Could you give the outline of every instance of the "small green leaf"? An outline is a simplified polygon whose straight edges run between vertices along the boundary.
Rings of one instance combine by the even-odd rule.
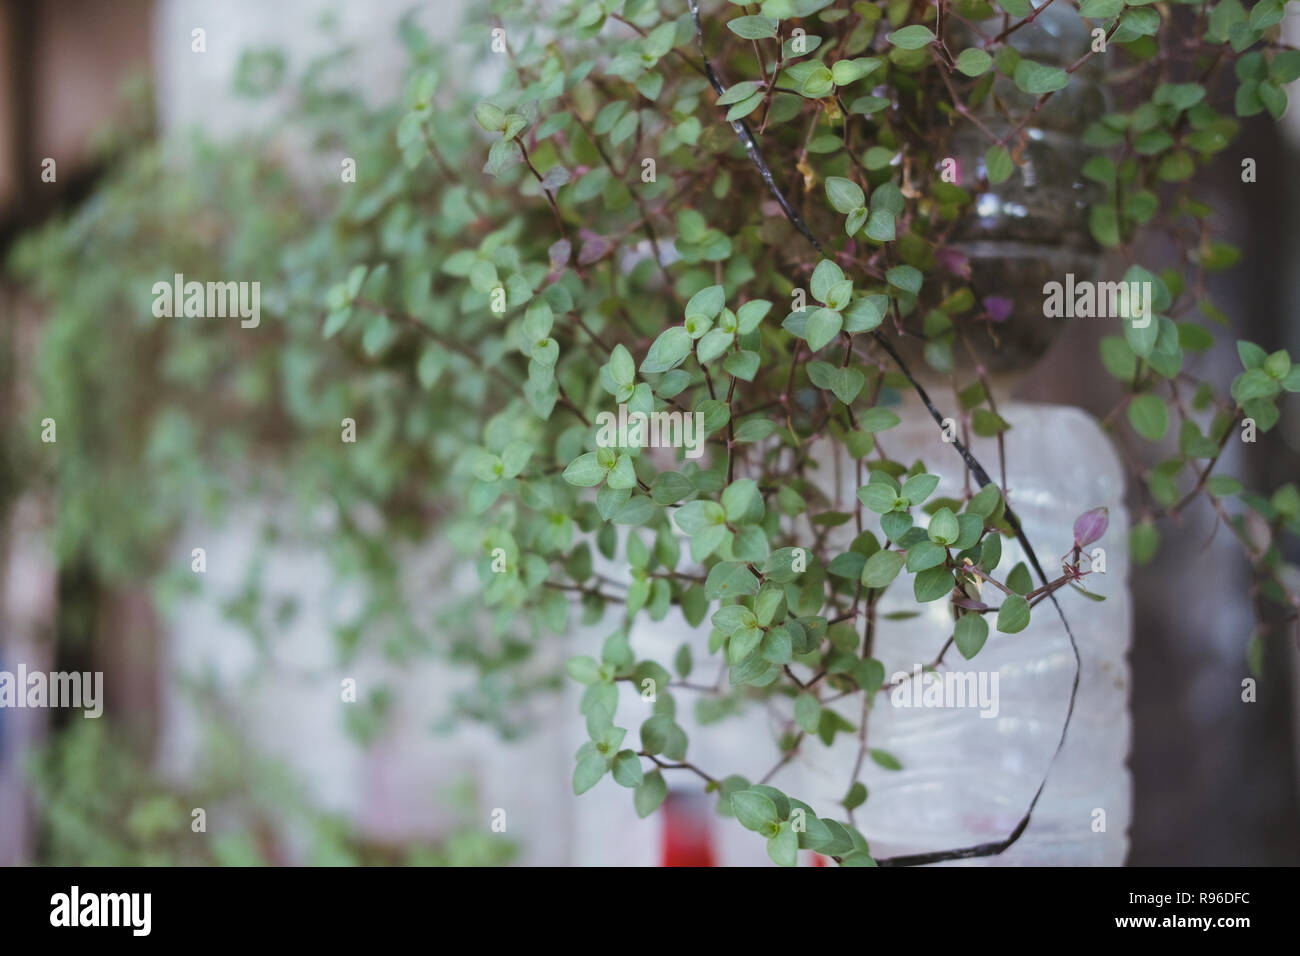
[[[1288,352],[1284,350],[1279,350],[1269,355],[1264,363],[1263,368],[1268,375],[1280,381],[1284,380],[1291,371],[1292,364]]]
[[[1145,394],[1136,397],[1128,407],[1128,420],[1136,432],[1148,440],[1157,441],[1163,438],[1168,425],[1168,410],[1164,400],[1155,395]]]
[[[653,754],[662,753],[667,747],[675,725],[671,717],[663,714],[656,714],[645,721],[640,728],[640,735],[643,747],[646,752]]]
[[[919,293],[922,285],[923,277],[921,272],[913,266],[905,265],[891,267],[886,273],[886,278],[889,284],[905,292],[915,295]]]
[[[855,235],[861,228],[868,218],[868,210],[864,207],[857,207],[849,212],[845,221],[845,234],[851,237]]]
[[[832,66],[832,79],[836,86],[846,86],[871,73],[882,65],[882,60],[875,58],[866,57],[857,59],[836,61]]]
[[[1238,340],[1235,345],[1244,370],[1263,368],[1268,355],[1262,347],[1246,340]]]
[[[859,423],[860,428],[866,432],[874,433],[888,430],[900,424],[901,420],[897,414],[890,409],[881,407],[873,407],[864,413]]]
[[[735,481],[723,491],[720,502],[728,521],[737,524],[748,524],[761,520],[764,510],[761,494],[754,479],[745,478]]]
[[[609,363],[610,374],[614,382],[621,385],[631,385],[635,379],[635,363],[629,351],[621,344],[617,344],[611,353]]]
[[[956,541],[960,533],[960,528],[956,517],[950,509],[945,507],[940,509],[932,516],[928,530],[928,534],[931,540],[942,545],[949,545]]]
[[[924,473],[907,479],[903,484],[899,495],[904,498],[913,505],[918,505],[924,502],[936,489],[940,480],[938,476]]]
[[[1004,633],[1017,633],[1023,630],[1028,624],[1030,620],[1030,609],[1028,601],[1020,595],[1010,595],[1005,598],[998,612],[997,629]]]
[[[1206,91],[1204,87],[1196,83],[1184,83],[1182,84],[1162,84],[1156,88],[1152,96],[1152,102],[1163,105],[1171,106],[1180,111],[1188,109],[1205,99]]]
[[[1235,478],[1225,475],[1213,475],[1206,482],[1207,491],[1216,496],[1236,495],[1244,489],[1242,483]]]
[[[590,487],[600,484],[607,475],[607,470],[599,462],[597,453],[587,453],[580,456],[572,462],[566,468],[562,476],[567,483],[581,487]]]
[[[896,228],[894,214],[884,209],[875,209],[870,213],[867,223],[866,233],[868,238],[882,242],[888,242],[896,240]]]
[[[601,681],[600,664],[591,656],[577,656],[569,659],[566,663],[566,671],[572,678],[580,683],[587,685],[595,684]]]
[[[900,494],[890,485],[879,482],[872,482],[858,489],[857,496],[862,503],[875,513],[884,515],[894,510]]]
[[[618,455],[615,465],[608,474],[607,484],[610,489],[617,490],[623,490],[635,488],[637,483],[634,465],[630,456],[626,452]]]
[[[828,308],[838,312],[847,307],[851,299],[853,288],[851,280],[846,279],[832,285],[827,291],[825,301]]]
[[[768,797],[751,789],[746,789],[733,794],[731,798],[731,807],[738,821],[747,829],[756,831],[768,824],[776,824],[780,822],[776,806]]]
[[[644,776],[640,760],[632,749],[626,749],[617,753],[613,760],[611,767],[614,779],[619,785],[629,788],[638,787],[643,782]]]
[[[1016,67],[1013,78],[1016,85],[1025,92],[1034,95],[1040,95],[1056,92],[1068,85],[1069,76],[1063,69],[1047,66],[1028,60],[1022,60]]]
[[[887,296],[875,294],[853,300],[843,312],[844,324],[843,331],[850,333],[866,332],[876,328],[881,324],[889,306],[889,300]]]
[[[1158,550],[1160,541],[1159,534],[1155,526],[1147,521],[1134,526],[1131,530],[1129,541],[1131,554],[1137,564],[1144,564],[1151,560]]]
[[[731,345],[734,339],[734,334],[715,327],[699,340],[696,349],[697,361],[702,365],[708,364],[724,354]]]
[[[913,50],[920,49],[934,42],[937,36],[927,27],[918,24],[914,24],[902,28],[889,34],[886,39],[893,45],[905,50]]]
[[[929,568],[918,573],[914,580],[914,596],[919,603],[928,603],[945,598],[951,593],[954,583],[952,572],[945,566],[938,566]]]
[[[1018,562],[1009,574],[1005,582],[1007,587],[1016,594],[1024,595],[1033,590],[1033,582],[1027,566],[1024,562]]]
[[[641,365],[640,370],[644,373],[666,372],[680,364],[691,351],[691,337],[683,326],[675,326],[666,330],[658,336]]]
[[[591,752],[585,755],[577,763],[573,776],[572,784],[575,795],[579,795],[589,790],[596,785],[603,776],[607,769],[605,758],[598,753]]]
[[[977,515],[984,519],[988,519],[996,512],[1001,501],[1001,493],[996,484],[990,482],[974,495],[967,504],[965,510],[969,513]]]
[[[797,724],[806,732],[810,734],[816,734],[821,712],[821,705],[813,695],[805,692],[800,694],[796,699],[794,707],[794,717]]]
[[[717,105],[731,105],[741,101],[761,91],[762,83],[758,81],[745,81],[734,84],[723,93],[717,100]]]
[[[727,646],[727,662],[734,667],[741,664],[760,646],[763,639],[764,633],[759,627],[742,627],[733,633],[729,639]]]
[[[841,213],[846,214],[865,206],[866,197],[861,188],[855,183],[847,178],[831,176],[826,179],[825,184],[826,192],[832,207]]]
[[[506,127],[506,115],[505,111],[491,103],[484,102],[477,105],[475,109],[475,119],[484,130],[490,132],[500,132]]]
[[[713,285],[702,289],[691,296],[684,309],[684,315],[685,319],[714,320],[722,310],[725,304],[725,293],[722,285]]]
[[[732,598],[738,596],[752,596],[758,593],[759,580],[743,562],[721,562],[712,568],[706,580],[705,588],[706,594],[711,600]]]
[[[655,28],[646,38],[644,42],[643,53],[655,59],[661,58],[672,49],[676,33],[676,23],[669,21]]]
[[[844,281],[845,277],[841,268],[831,260],[823,259],[818,262],[813,272],[810,282],[810,290],[814,299],[824,303],[829,292],[833,287]]]
[[[864,585],[873,588],[882,588],[888,585],[898,574],[904,564],[904,557],[901,553],[890,550],[881,550],[872,555],[867,561],[863,569],[861,580]]]
[[[999,145],[994,145],[987,150],[984,158],[986,173],[989,182],[993,184],[999,184],[1009,179],[1013,172],[1015,167],[1009,152],[1003,147]]]
[[[868,791],[865,785],[860,782],[855,782],[850,788],[842,803],[845,808],[849,810],[853,810],[867,801]]]
[[[645,818],[659,806],[667,796],[667,786],[660,771],[655,770],[644,776],[642,783],[634,790],[634,806],[639,818]]]
[[[1097,242],[1106,247],[1114,247],[1120,243],[1119,221],[1115,206],[1109,202],[1100,202],[1091,206],[1089,210],[1089,226],[1091,234]],[[1151,329],[1153,339],[1155,334],[1154,323],[1146,327]],[[1125,329],[1131,329],[1135,327],[1130,324]]]
[[[959,618],[954,629],[954,642],[958,650],[966,660],[972,659],[985,644],[988,634],[988,624],[980,614],[966,614]]]
[[[777,430],[777,424],[767,419],[751,418],[741,423],[735,430],[735,438],[737,442],[747,443],[760,441],[768,437]]]
[[[331,312],[326,321],[323,331],[323,337],[327,339],[332,337],[338,333],[346,324],[352,313],[352,308],[348,306],[344,306],[332,312]]]
[[[727,373],[748,382],[752,382],[760,366],[760,356],[755,352],[742,350],[728,355],[724,362],[723,367]]]
[[[903,769],[901,762],[889,752],[882,749],[870,749],[870,755],[872,760],[881,767],[888,770],[899,771]]]
[[[930,540],[922,540],[908,548],[906,566],[909,572],[920,572],[944,564],[948,557],[946,548]]]
[[[1230,391],[1233,398],[1237,403],[1243,405],[1256,399],[1269,399],[1278,394],[1281,389],[1280,383],[1266,372],[1263,368],[1253,368],[1244,372],[1233,381]]]
[[[955,65],[958,71],[969,77],[981,76],[991,67],[993,61],[991,56],[983,50],[975,48],[970,48],[963,51],[957,58]]]
[[[815,66],[806,76],[799,87],[800,94],[806,98],[813,99],[818,99],[828,96],[834,89],[833,75],[830,69],[823,66]]]
[[[797,865],[799,844],[798,837],[790,823],[786,822],[780,825],[778,832],[767,840],[767,853],[772,861],[783,867],[793,867]]]
[[[757,299],[745,303],[736,311],[738,330],[741,334],[748,334],[755,331],[772,306],[770,301],[762,299]]]
[[[1124,0],[1082,0],[1079,6],[1079,13],[1082,17],[1094,19],[1111,19],[1119,15],[1124,8]]]
[[[744,16],[728,21],[727,26],[733,33],[745,39],[757,39],[772,38],[776,36],[776,25],[777,21],[768,17],[754,15],[750,16]]]
[[[852,367],[837,367],[831,374],[830,389],[842,403],[847,405],[852,403],[865,385],[865,375],[859,370]]]
[[[805,333],[805,338],[810,349],[814,352],[818,351],[834,339],[842,329],[843,321],[841,314],[829,308],[821,308],[816,310],[809,316]]]

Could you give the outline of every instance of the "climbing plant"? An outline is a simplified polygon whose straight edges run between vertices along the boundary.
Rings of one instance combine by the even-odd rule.
[[[1211,210],[1195,193],[1197,171],[1230,146],[1242,117],[1285,110],[1284,84],[1300,75],[1300,55],[1276,41],[1284,4],[1125,4],[1122,0],[835,3],[807,0],[704,4],[560,3],[542,23],[501,2],[480,40],[503,57],[500,90],[476,105],[483,165],[441,172],[483,202],[485,235],[445,260],[442,271],[464,279],[462,306],[476,338],[500,339],[519,370],[490,399],[497,410],[472,457],[466,529],[477,534],[483,595],[491,605],[560,633],[573,622],[614,621],[600,656],[570,659],[590,737],[576,753],[573,787],[582,794],[610,775],[645,817],[665,798],[671,773],[697,774],[719,798],[719,811],[762,835],[775,862],[793,865],[802,847],[853,865],[877,863],[852,819],[866,792],[857,778],[864,756],[897,767],[864,733],[841,807],[816,810],[773,787],[696,764],[676,714],[695,665],[685,644],[673,661],[648,659],[635,647],[634,623],[679,608],[690,626],[704,628],[727,677],[692,703],[705,723],[742,699],[786,700],[778,768],[796,752],[858,729],[824,702],[891,690],[872,648],[885,589],[910,588],[916,603],[947,602],[951,628],[935,635],[935,666],[1025,628],[1033,614],[1058,614],[1074,644],[1057,592],[1085,585],[1087,548],[1107,530],[1107,514],[1080,501],[1072,541],[1029,542],[1002,490],[962,439],[1006,430],[983,368],[1056,319],[1041,296],[965,253],[960,239],[987,199],[1055,172],[1088,196],[1059,221],[1087,246],[1108,250],[1150,305],[1121,305],[1099,361],[1127,390],[1110,422],[1150,442],[1130,545],[1139,562],[1158,553],[1160,522],[1203,498],[1240,537],[1256,572],[1256,593],[1296,613],[1295,571],[1282,560],[1279,538],[1300,531],[1300,504],[1294,484],[1256,495],[1216,468],[1227,441],[1272,429],[1282,395],[1300,388],[1287,352],[1239,342],[1242,371],[1230,383],[1198,378],[1192,369],[1227,319],[1208,296],[1206,275],[1235,263],[1237,251],[1212,235]],[[891,460],[875,439],[900,421],[890,406],[914,392],[935,420],[934,455],[961,455],[971,480],[963,498],[940,497],[926,463]],[[650,420],[671,431],[675,415],[698,422],[707,451],[671,459],[644,447]],[[814,445],[857,461],[858,486],[837,500],[813,479]],[[1076,167],[1034,167],[1033,141],[1070,125],[1081,148]],[[638,741],[613,722],[620,687],[657,689]],[[1021,835],[1038,796],[1004,841],[882,861],[901,864],[1001,853]],[[419,101],[398,130],[410,164],[424,164],[429,123]],[[1141,262],[1148,234],[1162,233],[1175,253],[1159,264]],[[923,384],[948,379],[959,402],[941,410]],[[847,551],[830,548],[827,531],[848,524],[857,534]],[[595,571],[592,550],[626,569],[625,581]],[[1007,538],[1018,540],[1026,562],[1002,560]],[[1038,553],[1066,554],[1054,571]],[[1058,39],[1044,46],[1040,17]]]
[[[661,806],[674,774],[695,774],[782,865],[811,848],[846,865],[917,863],[1002,852],[1021,835],[1032,811],[1001,842],[878,861],[855,824],[867,794],[857,778],[865,759],[898,766],[863,733],[841,805],[814,808],[774,787],[696,763],[677,710],[690,705],[705,726],[757,699],[785,708],[778,760],[859,731],[829,701],[876,701],[892,687],[873,649],[883,593],[909,589],[917,605],[945,602],[952,626],[934,635],[934,668],[1025,629],[1035,615],[1068,616],[1057,596],[1089,587],[1087,549],[1107,530],[1107,514],[1079,501],[1072,541],[1030,541],[996,467],[970,452],[971,436],[994,439],[1007,429],[986,371],[1042,352],[1055,326],[1039,293],[963,243],[986,209],[1049,173],[1084,200],[1059,210],[1081,264],[1101,253],[1151,298],[1121,309],[1095,360],[1125,391],[1106,424],[1143,440],[1129,546],[1139,562],[1159,554],[1161,524],[1203,501],[1241,541],[1259,599],[1277,604],[1294,627],[1298,586],[1284,549],[1300,529],[1300,495],[1293,484],[1251,492],[1218,466],[1227,442],[1269,433],[1300,374],[1276,343],[1237,343],[1242,371],[1227,382],[1198,371],[1229,319],[1210,298],[1208,276],[1237,262],[1196,188],[1200,171],[1231,148],[1242,117],[1282,114],[1300,55],[1279,41],[1280,0],[1131,4],[1118,0],[763,1],[593,0],[538,4],[496,0],[474,9],[459,42],[438,45],[403,23],[410,70],[400,103],[374,109],[333,79],[333,56],[292,81],[292,118],[311,132],[306,157],[205,146],[177,169],[153,146],[137,149],[84,208],[21,245],[12,265],[52,311],[42,334],[38,406],[60,422],[58,459],[25,452],[55,489],[60,557],[89,557],[107,575],[156,570],[178,524],[200,501],[219,509],[268,490],[295,502],[299,534],[325,506],[334,517],[320,539],[341,577],[364,582],[365,606],[334,635],[343,659],[370,641],[400,661],[433,650],[477,668],[483,679],[453,707],[515,733],[525,722],[517,703],[557,682],[535,652],[581,624],[609,629],[600,656],[568,659],[590,736],[574,757],[575,793],[612,778],[645,817]],[[263,281],[265,317],[257,330],[153,317],[147,295],[156,279],[204,272]],[[481,592],[459,606],[425,615],[402,578],[402,548],[437,536],[459,546],[476,565]],[[721,680],[694,691],[690,650],[656,661],[637,647],[633,626],[676,609],[708,638]],[[910,395],[935,419],[931,464],[893,460],[880,446]],[[240,88],[261,95],[291,84],[274,52],[253,51]],[[857,485],[834,497],[814,478],[819,455],[855,461]],[[614,724],[616,701],[650,685],[654,709],[634,734]],[[231,611],[263,638],[276,625],[250,570],[248,600]],[[935,459],[958,455],[969,479],[961,496],[939,496]],[[1035,153],[1043,129],[1072,132],[1078,152],[1059,165]],[[340,420],[354,420],[364,438],[340,454]],[[653,422],[671,447],[640,447]],[[847,550],[830,546],[835,528],[853,529]],[[1016,541],[1025,561],[1003,560],[1004,542]]]

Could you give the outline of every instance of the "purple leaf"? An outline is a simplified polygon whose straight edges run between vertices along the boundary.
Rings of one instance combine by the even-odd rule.
[[[1013,303],[1009,298],[998,296],[989,296],[984,299],[983,303],[986,313],[993,322],[1003,322],[1010,316],[1013,308]]]
[[[944,270],[952,274],[968,280],[971,276],[971,267],[969,259],[963,252],[952,247],[941,247],[935,250],[936,261]]]
[[[1101,538],[1106,532],[1108,525],[1108,508],[1100,507],[1088,511],[1076,518],[1073,530],[1075,546],[1080,548],[1085,547]]]
[[[588,265],[601,259],[612,249],[612,243],[608,238],[590,233],[584,230],[583,235],[584,241],[577,259],[579,265]]]
[[[541,185],[543,189],[551,192],[555,192],[562,186],[570,182],[572,178],[567,170],[561,165],[557,165],[552,167],[543,175]]]
[[[560,239],[550,246],[548,252],[550,263],[551,270],[558,270],[567,265],[571,255],[571,244],[568,239]]]

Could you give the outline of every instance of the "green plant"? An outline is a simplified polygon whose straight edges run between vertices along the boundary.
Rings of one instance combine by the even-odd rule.
[[[794,697],[794,725],[782,742],[783,754],[853,729],[819,699],[884,690],[884,669],[871,653],[877,599],[897,578],[909,578],[917,602],[951,601],[954,628],[937,643],[973,658],[992,631],[1020,632],[1037,604],[1084,577],[1079,554],[1106,529],[1106,516],[1082,503],[1061,574],[1048,575],[989,473],[955,440],[979,491],[960,500],[930,498],[937,480],[921,464],[889,460],[874,439],[899,421],[889,407],[900,391],[918,391],[940,430],[945,420],[911,368],[914,355],[953,384],[963,425],[987,436],[1006,429],[981,370],[956,360],[960,350],[994,349],[1017,294],[981,283],[980,268],[947,243],[979,197],[1015,175],[1031,129],[1095,55],[1105,55],[1114,106],[1078,133],[1093,151],[1081,174],[1101,187],[1086,214],[1091,239],[1127,260],[1126,281],[1149,284],[1151,310],[1124,309],[1121,334],[1102,341],[1102,364],[1130,389],[1121,406],[1136,434],[1157,443],[1177,419],[1179,450],[1152,467],[1131,548],[1144,561],[1158,548],[1157,523],[1203,495],[1221,513],[1242,485],[1212,472],[1243,419],[1267,432],[1283,392],[1300,390],[1288,355],[1241,343],[1244,371],[1228,389],[1195,379],[1186,367],[1214,341],[1202,319],[1225,321],[1206,293],[1205,274],[1235,261],[1233,250],[1206,237],[1210,209],[1191,192],[1195,170],[1229,145],[1238,123],[1212,106],[1206,92],[1228,67],[1237,73],[1236,113],[1281,112],[1300,59],[1274,39],[1284,5],[1188,4],[1166,8],[1086,0],[1076,15],[1097,29],[1065,68],[1039,62],[1014,45],[1048,7],[1023,0],[832,5],[824,0],[769,0],[757,7],[715,6],[708,17],[690,3],[562,3],[544,29],[532,29],[511,4],[495,4],[510,45],[502,89],[474,114],[492,138],[484,171],[500,184],[464,177],[484,202],[533,203],[537,223],[520,231],[518,212],[488,218],[498,229],[442,266],[467,284],[461,304],[479,336],[502,336],[527,360],[528,380],[500,393],[472,469],[469,530],[488,522],[479,561],[486,600],[560,633],[569,621],[557,591],[578,596],[586,623],[614,609],[618,622],[600,657],[570,659],[591,738],[576,754],[575,793],[611,774],[646,816],[665,797],[664,770],[699,774],[743,825],[764,835],[773,860],[793,865],[798,847],[818,850],[846,864],[874,862],[851,818],[863,795],[851,788],[841,823],[771,788],[695,767],[674,709],[692,662],[644,660],[628,642],[632,621],[680,606],[691,626],[711,624],[710,651],[726,658],[733,695]],[[697,414],[710,450],[706,461],[668,465],[624,435],[617,449],[599,440],[596,415],[619,403],[631,414]],[[1294,484],[1268,497],[1244,494],[1241,503],[1270,523],[1266,541],[1250,541],[1242,515],[1229,518],[1255,565],[1259,593],[1296,612],[1277,539],[1300,531]],[[829,501],[809,478],[810,445],[831,442],[859,462],[856,498]],[[636,747],[611,720],[620,682],[660,689]],[[979,174],[960,186],[944,176],[949,124],[986,137]],[[1178,254],[1159,272],[1134,262],[1137,237],[1159,228]],[[588,540],[630,570],[626,590],[593,573]],[[890,861],[909,864],[1001,852],[1018,837],[1029,814],[1005,842]],[[852,521],[859,535],[846,553],[828,551],[824,530]],[[1001,539],[1019,537],[1032,567],[1001,568]],[[407,117],[407,149],[414,160],[422,119]],[[880,516],[880,536],[865,527],[864,509]],[[1020,311],[1008,326],[1043,321]],[[672,524],[691,540],[683,556]],[[727,708],[705,697],[700,712]]]
[[[585,791],[609,774],[648,816],[667,794],[666,773],[697,773],[782,864],[806,846],[851,865],[875,862],[853,819],[866,794],[858,785],[826,816],[772,788],[695,766],[675,709],[694,662],[646,660],[630,642],[631,622],[679,607],[729,669],[730,691],[695,701],[704,721],[724,718],[744,699],[785,695],[794,705],[782,756],[853,729],[821,702],[828,695],[878,695],[886,677],[870,648],[880,594],[908,580],[917,602],[949,601],[954,625],[935,644],[974,658],[993,632],[1016,633],[1060,588],[1081,584],[1080,550],[1105,529],[1105,516],[1079,501],[1074,542],[1028,542],[990,473],[957,442],[938,442],[945,413],[979,436],[1007,428],[975,354],[1004,354],[1044,320],[960,252],[953,238],[981,197],[1019,177],[1030,131],[1098,65],[1112,104],[1079,133],[1093,153],[1080,170],[1095,198],[1078,226],[1153,290],[1153,312],[1102,341],[1100,364],[1128,390],[1112,421],[1155,443],[1177,430],[1178,452],[1148,451],[1130,546],[1139,561],[1158,552],[1159,523],[1205,498],[1244,542],[1260,596],[1296,611],[1283,537],[1300,533],[1300,499],[1293,485],[1255,495],[1215,468],[1243,418],[1267,433],[1300,377],[1286,353],[1241,343],[1242,372],[1232,384],[1199,380],[1192,369],[1225,319],[1206,293],[1206,274],[1234,264],[1236,251],[1209,238],[1211,209],[1194,195],[1195,171],[1230,144],[1239,124],[1211,102],[1234,72],[1234,113],[1281,112],[1300,57],[1275,39],[1283,3],[1122,4],[1121,0],[961,2],[773,0],[751,6],[608,0],[529,5],[497,0],[467,30],[463,49],[502,64],[502,88],[484,102],[453,85],[441,51],[404,24],[412,71],[401,106],[373,111],[329,81],[331,59],[308,70],[294,112],[315,133],[314,154],[355,158],[358,180],[309,189],[255,151],[209,150],[178,175],[145,148],[72,220],[27,241],[14,263],[55,308],[44,338],[39,408],[59,418],[59,555],[91,555],[103,572],[155,570],[160,549],[197,498],[219,505],[271,488],[306,506],[335,505],[341,526],[320,538],[342,575],[365,581],[366,606],[336,640],[345,658],[363,641],[382,642],[399,661],[438,647],[485,676],[457,709],[514,731],[520,697],[555,685],[531,649],[574,625],[617,619],[600,658],[571,659],[591,737],[577,755],[573,789]],[[149,318],[144,293],[159,276],[208,270],[280,289],[256,334]],[[958,408],[925,400],[936,421],[935,455],[961,453],[977,488],[961,499],[938,498],[924,462],[891,461],[874,437],[899,423],[892,406],[930,375],[951,380]],[[477,562],[483,596],[430,622],[417,618],[400,584],[395,539],[422,542],[438,534]],[[707,453],[671,466],[641,449],[602,447],[600,415],[616,408],[699,416]],[[1060,68],[1016,50],[1046,8],[1082,21],[1091,42]],[[831,501],[810,478],[812,445],[821,442],[858,462],[858,487]],[[632,747],[610,717],[621,685],[656,686],[655,710]],[[981,143],[959,183],[942,175],[959,133]],[[1138,263],[1139,238],[1158,229],[1174,251],[1166,264]],[[629,567],[626,588],[595,574],[592,550]],[[253,576],[243,616],[253,633],[269,633]],[[338,422],[358,420],[368,439],[339,455]],[[842,554],[826,547],[826,529],[852,524],[858,537]],[[1001,566],[1002,540],[1021,537],[1030,565]],[[1048,575],[1033,546],[1067,551],[1062,574]],[[220,463],[250,456],[267,465],[250,481]],[[896,762],[864,741],[859,759]],[[382,512],[379,527],[355,519],[369,505]],[[1009,841],[952,855],[998,853]]]
[[[501,865],[513,859],[515,844],[465,821],[436,844],[417,842],[397,848],[367,842],[356,835],[346,820],[313,807],[289,775],[215,720],[184,786],[158,776],[113,727],[101,720],[77,720],[32,758],[29,775],[34,795],[42,807],[41,863],[59,866],[287,865],[292,859],[280,835],[292,829],[305,839],[301,849],[309,865],[397,865],[440,866]],[[473,789],[458,785],[447,801],[467,818],[480,812]]]

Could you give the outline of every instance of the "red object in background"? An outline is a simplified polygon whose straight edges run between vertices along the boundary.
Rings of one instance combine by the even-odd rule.
[[[661,812],[663,822],[661,863],[662,867],[716,867],[710,835],[713,818],[708,799],[703,793],[687,791],[670,793],[667,797]]]

